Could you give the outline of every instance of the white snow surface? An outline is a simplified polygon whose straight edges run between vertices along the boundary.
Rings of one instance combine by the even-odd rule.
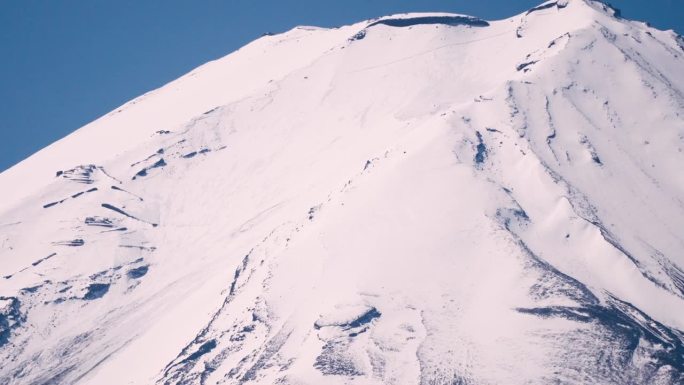
[[[548,2],[510,19],[486,22],[465,15],[405,13],[332,29],[304,27],[260,39],[128,103],[44,149],[0,175],[0,384],[398,384],[644,384],[677,385],[684,380],[684,38],[621,18],[609,6],[589,0]]]

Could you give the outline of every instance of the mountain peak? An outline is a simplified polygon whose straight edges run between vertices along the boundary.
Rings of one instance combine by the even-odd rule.
[[[608,3],[600,0],[560,0],[556,1],[548,1],[530,9],[523,14],[528,15],[541,12],[547,14],[554,10],[560,15],[567,18],[576,19],[576,21],[587,20],[606,17],[620,19],[620,11]]]
[[[677,385],[684,383],[684,234],[684,131],[683,45],[679,37],[622,19],[600,2],[573,0],[548,2],[511,18],[491,22],[460,14],[424,13],[394,15],[336,28],[303,27],[259,39],[121,107],[46,148],[0,176],[0,384],[40,384],[265,384],[640,384]]]
[[[543,3],[529,10],[528,12],[542,10],[552,8],[562,9],[568,7],[574,8],[583,7],[588,7],[594,10],[596,10],[609,15],[619,17],[620,15],[620,10],[611,5],[609,2],[601,0],[552,0]]]

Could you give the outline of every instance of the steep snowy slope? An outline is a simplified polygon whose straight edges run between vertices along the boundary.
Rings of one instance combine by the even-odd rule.
[[[0,384],[678,384],[684,384],[684,40],[679,36],[620,18],[612,8],[590,0],[550,1],[508,20],[490,21],[454,14],[408,14],[391,16],[333,29],[303,27],[264,38],[113,111],[0,175]]]

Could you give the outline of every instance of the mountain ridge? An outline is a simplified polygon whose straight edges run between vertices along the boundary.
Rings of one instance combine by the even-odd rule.
[[[276,38],[285,34],[294,34],[293,39],[297,40],[297,32],[314,32],[305,26],[297,26],[287,32],[263,37],[230,54],[223,58],[211,61],[191,71],[187,74],[182,76],[176,81],[174,81],[157,89],[146,93],[126,103],[103,116],[103,117],[110,117],[121,112],[126,108],[130,108],[145,99],[151,96],[176,85],[183,82],[186,78],[194,76],[200,69],[213,66],[241,51],[243,51],[256,43],[261,43],[263,39]],[[351,30],[360,27],[365,23],[371,24],[374,22],[387,18],[397,18],[402,16],[408,16],[412,14],[397,14],[363,21],[352,25],[336,28],[318,28],[314,31],[328,31],[343,30],[347,29]],[[609,12],[610,6],[602,2],[593,0],[581,0],[576,2],[582,7],[582,11],[593,10],[597,12]],[[177,118],[174,115],[174,120],[182,122],[190,119],[195,116],[201,115],[205,111],[210,109],[216,107],[215,102],[209,102],[201,106],[195,107],[192,112],[184,113],[183,117]],[[113,126],[120,126],[130,124],[135,124],[140,131],[143,131],[150,135],[155,131],[141,127],[140,116],[130,121],[126,120],[107,125],[99,131],[109,131],[113,129]],[[65,168],[70,167],[71,164],[88,163],[86,159],[72,159],[74,160],[65,161],[58,167]],[[13,175],[16,181],[18,177],[18,171],[13,171],[25,160],[2,173],[7,177]],[[550,1],[542,4],[521,15],[526,15],[538,8],[543,9],[549,5],[553,6],[558,2]],[[172,123],[168,121],[161,121],[155,124],[161,127],[176,126],[183,123]],[[443,16],[447,15],[458,16],[473,17],[473,16],[454,14],[440,13],[419,13],[424,15],[439,15]],[[87,125],[78,130],[86,129],[90,127],[95,123],[101,121],[102,117]],[[41,163],[55,162],[59,162],[59,159],[45,159]],[[144,136],[136,136],[135,142],[146,139]],[[117,142],[117,138],[110,135],[108,139],[113,142]],[[97,151],[87,154],[90,156],[97,156]],[[38,153],[28,158],[29,159],[39,156]],[[90,141],[99,142],[94,137]],[[4,204],[9,199],[2,199]],[[561,4],[568,4],[568,2],[561,2]],[[124,144],[119,139],[118,143]],[[412,15],[420,15],[417,12]],[[43,171],[47,176],[47,170]],[[135,134],[135,130],[134,132],[126,134]],[[359,28],[360,31],[366,28]],[[596,7],[591,5],[596,3]],[[57,143],[67,138],[55,142]],[[39,153],[44,153],[44,151],[39,151]],[[25,180],[24,184],[29,184]],[[189,94],[193,94],[190,90]],[[0,206],[1,211],[3,206]]]

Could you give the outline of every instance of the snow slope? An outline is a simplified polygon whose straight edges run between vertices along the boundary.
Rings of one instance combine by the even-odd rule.
[[[612,8],[590,0],[551,1],[510,19],[491,21],[453,14],[408,14],[391,16],[333,29],[299,27],[280,35],[265,37],[130,102],[0,174],[0,384],[678,384],[684,380],[684,38],[621,18]]]

